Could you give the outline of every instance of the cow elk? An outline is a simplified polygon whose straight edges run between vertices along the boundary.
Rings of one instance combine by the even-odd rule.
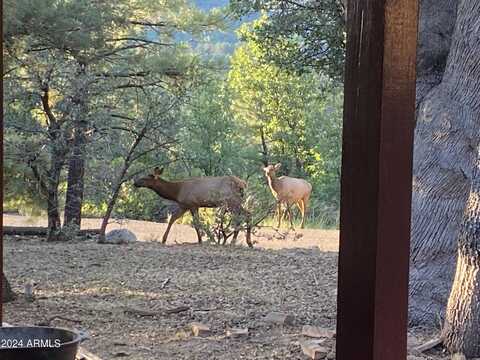
[[[292,215],[290,209],[291,205],[295,204],[299,207],[302,217],[301,224],[301,228],[304,229],[305,220],[308,204],[312,189],[312,185],[305,180],[286,176],[276,177],[276,173],[280,168],[282,164],[264,166],[265,177],[267,177],[268,183],[273,195],[277,201],[278,224],[278,228],[280,228],[283,215],[282,212],[282,203],[286,206],[286,212],[288,212],[291,227],[293,228],[293,224]]]
[[[172,213],[169,219],[167,227],[162,239],[162,243],[166,242],[172,225],[178,219],[182,217],[184,213],[188,211],[192,214],[194,226],[196,231],[199,243],[202,243],[201,231],[199,227],[199,208],[216,208],[225,206],[232,214],[237,219],[232,241],[235,242],[239,232],[240,228],[238,219],[243,218],[247,220],[246,241],[249,247],[252,247],[251,236],[250,213],[242,207],[243,193],[247,185],[246,182],[234,176],[208,177],[201,177],[183,180],[184,181],[168,181],[161,178],[163,169],[155,168],[153,174],[147,176],[136,180],[133,185],[138,188],[148,188],[157,193],[160,197],[174,202],[178,205]]]

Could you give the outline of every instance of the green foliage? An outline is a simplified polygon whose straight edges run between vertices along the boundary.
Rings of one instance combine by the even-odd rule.
[[[205,32],[222,24],[222,16],[217,10],[206,13],[194,8],[188,0],[163,1],[139,0],[122,0],[113,2],[54,0],[5,1],[4,43],[5,47],[5,92],[6,158],[21,167],[6,167],[6,176],[23,179],[19,185],[8,182],[6,192],[12,195],[11,203],[23,207],[31,207],[30,203],[36,203],[39,208],[45,207],[45,193],[58,187],[52,171],[52,163],[57,160],[64,166],[72,149],[73,135],[81,122],[90,145],[87,149],[86,210],[92,209],[94,204],[102,208],[111,195],[111,187],[129,176],[121,173],[128,150],[142,128],[148,126],[150,135],[137,147],[132,155],[138,164],[129,169],[134,172],[157,162],[162,155],[151,156],[154,150],[164,152],[177,125],[177,120],[173,116],[186,92],[197,84],[198,63],[197,56],[187,44],[175,40],[175,35],[181,32],[189,32],[194,36],[202,36]],[[31,191],[24,195],[18,190],[29,180],[36,182],[37,193],[33,196]],[[29,197],[30,201],[19,202],[19,198]],[[64,173],[59,179],[62,190]]]
[[[277,0],[230,0],[230,6],[232,13],[239,17],[258,12],[265,14],[262,21],[254,24],[252,32],[241,35],[248,41],[252,41],[262,48],[267,59],[274,62],[281,67],[298,72],[303,72],[311,69],[328,75],[334,79],[341,79],[343,75],[343,65],[345,50],[344,8],[342,0],[311,0],[299,1]]]
[[[56,156],[68,158],[76,122],[84,121],[87,137],[83,216],[104,216],[117,187],[118,195],[112,217],[161,221],[168,214],[169,204],[150,191],[133,188],[131,180],[157,166],[167,165],[166,178],[179,179],[194,176],[235,175],[249,182],[245,206],[252,211],[254,223],[263,219],[275,202],[262,173],[263,164],[281,162],[284,174],[307,179],[314,186],[307,225],[333,227],[338,223],[342,92],[336,81],[341,75],[343,49],[342,26],[333,1],[317,2],[329,7],[315,25],[318,32],[324,23],[335,22],[321,37],[330,50],[323,57],[313,53],[312,46],[319,46],[302,35],[313,16],[289,5],[284,12],[279,11],[281,1],[232,2],[236,12],[244,15],[253,9],[268,10],[268,15],[242,27],[238,32],[243,40],[230,59],[228,72],[224,71],[226,64],[217,58],[206,59],[204,55],[205,36],[209,30],[224,29],[223,13],[216,10],[206,13],[198,10],[187,1],[122,0],[114,2],[55,0],[6,1],[4,29],[5,59],[5,208],[36,214],[46,209],[45,190],[33,169],[39,169],[42,180],[49,181],[52,161]],[[280,21],[300,20],[297,31],[284,33]],[[193,48],[178,35],[185,34],[203,39],[198,49]],[[208,210],[203,212],[206,225],[213,226],[221,213]],[[60,200],[66,187],[66,175],[63,171],[59,178]],[[50,114],[41,99],[48,91]],[[308,71],[312,67],[320,71]]]
[[[229,99],[225,88],[225,84],[221,79],[213,78],[201,87],[197,89],[183,109],[182,113],[183,121],[183,127],[179,135],[179,153],[190,176],[195,175],[215,176],[229,174],[244,174],[248,172],[250,155],[249,150],[245,148],[244,139],[240,131],[240,125],[235,120],[229,110]]]
[[[339,197],[339,180],[341,153],[341,124],[342,92],[326,77],[310,73],[296,74],[283,69],[271,62],[262,47],[255,41],[246,41],[237,49],[232,58],[228,81],[231,97],[231,111],[237,122],[245,124],[245,136],[251,146],[256,148],[263,155],[256,161],[266,163],[281,162],[286,175],[306,177],[314,187],[310,208],[312,218],[322,218],[321,222],[329,226],[335,226],[338,217]],[[240,31],[249,39],[250,28],[246,24]],[[262,18],[255,23],[261,23],[266,20]]]

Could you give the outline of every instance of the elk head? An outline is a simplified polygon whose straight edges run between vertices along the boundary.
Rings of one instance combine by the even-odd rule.
[[[134,181],[134,187],[150,187],[158,180],[160,180],[160,177],[163,172],[163,168],[160,168],[156,167],[153,172],[153,173],[146,176],[138,179]]]
[[[281,163],[277,163],[276,165],[269,165],[263,168],[264,172],[266,177],[275,177],[275,173],[280,169],[281,165]]]

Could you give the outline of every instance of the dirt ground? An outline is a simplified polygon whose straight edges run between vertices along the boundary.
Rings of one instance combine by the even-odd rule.
[[[263,228],[254,236],[255,248],[250,250],[241,244],[236,246],[197,245],[195,233],[188,225],[174,225],[166,247],[158,242],[166,225],[137,221],[127,221],[120,224],[112,224],[109,228],[127,228],[134,232],[141,241],[128,245],[99,245],[94,240],[74,241],[67,243],[46,243],[39,238],[5,236],[5,271],[19,297],[5,307],[5,321],[14,324],[36,324],[48,322],[52,325],[87,331],[91,338],[82,345],[106,360],[126,355],[127,359],[199,359],[203,360],[268,359],[306,359],[299,346],[302,325],[314,325],[335,330],[338,244],[338,232],[311,229],[294,232],[278,231]],[[285,312],[295,317],[293,326],[271,325],[263,319],[270,312]],[[44,220],[11,215],[4,215],[4,225],[45,225]],[[210,337],[193,337],[189,327],[191,322],[201,322],[209,325],[212,331]],[[28,280],[35,282],[35,301],[29,302],[21,295]],[[249,328],[249,336],[244,338],[232,338],[225,335],[227,328]],[[415,329],[413,342],[421,343],[433,335],[431,330]],[[98,228],[98,220],[91,219],[84,222],[86,228]],[[327,339],[324,346],[334,349],[334,339]],[[442,359],[439,353],[428,356],[424,359]],[[179,310],[182,306],[189,310],[169,314],[167,310]],[[158,312],[153,315],[144,312]],[[63,317],[51,320],[55,316]]]

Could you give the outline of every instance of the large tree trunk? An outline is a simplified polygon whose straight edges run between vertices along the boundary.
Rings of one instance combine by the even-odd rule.
[[[62,239],[61,228],[61,224],[59,211],[58,194],[61,172],[65,162],[66,155],[68,152],[68,148],[66,145],[61,124],[57,119],[51,108],[50,101],[50,96],[49,77],[41,85],[42,94],[41,98],[43,110],[48,120],[48,136],[50,143],[50,166],[47,172],[47,180],[44,179],[40,170],[33,162],[29,162],[32,169],[41,189],[46,193],[47,199],[47,206],[48,228],[49,232],[47,238],[48,242]]]
[[[448,304],[443,335],[445,344],[452,353],[462,352],[469,358],[480,357],[480,150],[471,185],[469,198],[466,209],[458,243],[458,258],[455,278]]]
[[[61,231],[61,224],[59,208],[58,191],[60,181],[61,171],[64,164],[64,152],[54,150],[52,153],[52,158],[51,160],[52,164],[48,174],[47,203],[48,231],[47,241],[54,241],[61,240],[62,236]],[[52,146],[56,147],[57,143]]]
[[[85,150],[84,150],[86,142],[85,139],[85,128],[82,126],[78,126],[75,130],[73,149],[71,156],[69,160],[68,169],[67,187],[64,217],[64,225],[74,224],[80,228],[81,224],[81,208],[83,203],[84,189]]]
[[[441,61],[419,61],[419,103],[415,138],[412,219],[412,238],[410,300],[410,323],[437,323],[443,316],[455,269],[456,240],[458,235],[472,176],[472,167],[480,129],[480,67],[478,63],[480,56],[479,29],[480,3],[475,0],[462,0],[458,8],[456,25],[444,73],[439,84],[435,85],[437,74],[429,81],[423,82],[422,69],[427,74],[433,74],[433,70],[426,70],[429,63],[431,69],[442,69]],[[449,25],[455,13],[455,1],[445,0],[433,3],[429,0],[422,3],[422,12],[427,11],[435,26],[430,26],[432,32],[444,29],[448,33]],[[425,53],[438,59],[443,52],[436,48],[431,52],[426,48]],[[436,12],[426,6],[439,7]],[[421,47],[418,54],[422,54]]]
[[[441,82],[445,70],[447,59],[449,53],[456,20],[457,7],[459,0],[420,0],[419,31],[417,50],[417,108],[430,90]]]
[[[3,302],[7,302],[11,301],[15,299],[15,295],[11,289],[10,285],[6,277],[2,271],[2,300]]]
[[[87,110],[87,104],[88,80],[86,74],[86,65],[79,62],[79,67],[77,83],[77,87],[73,101],[76,109],[73,114],[74,119],[73,148],[69,161],[68,168],[67,189],[64,216],[64,225],[74,224],[80,228],[81,224],[81,210],[83,202],[84,192],[84,177],[86,150]]]

